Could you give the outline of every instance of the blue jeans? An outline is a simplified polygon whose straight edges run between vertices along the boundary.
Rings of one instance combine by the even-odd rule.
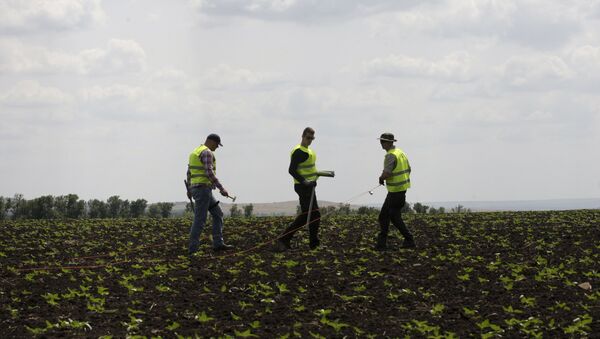
[[[218,247],[223,245],[223,237],[222,233],[223,223],[223,213],[217,201],[212,194],[212,189],[208,187],[192,187],[190,190],[195,202],[194,207],[194,220],[190,230],[190,239],[189,250],[190,254],[198,251],[200,244],[199,238],[206,222],[208,212],[210,212],[213,221],[212,224],[212,229],[213,247]]]

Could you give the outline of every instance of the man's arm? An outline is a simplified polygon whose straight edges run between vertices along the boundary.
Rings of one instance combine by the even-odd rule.
[[[307,160],[309,156],[308,153],[302,151],[302,150],[298,149],[292,154],[291,158],[290,165],[288,170],[289,174],[293,176],[294,179],[301,183],[306,180],[297,172],[298,166],[299,164]]]
[[[218,179],[214,173],[213,168],[213,156],[211,151],[205,150],[200,154],[200,158],[202,162],[205,169],[205,172],[212,184],[222,192],[225,191],[224,187],[223,187]]]
[[[383,185],[384,180],[388,179],[392,174],[393,170],[396,166],[397,159],[396,159],[395,155],[391,154],[386,154],[384,161],[384,168],[379,178],[379,183]]]

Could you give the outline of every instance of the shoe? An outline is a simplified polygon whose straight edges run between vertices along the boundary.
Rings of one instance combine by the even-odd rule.
[[[310,249],[313,250],[320,246],[320,241],[318,239],[315,241],[311,241],[309,244]]]
[[[382,244],[377,244],[372,248],[375,250],[379,251],[383,251],[387,250],[387,246]]]
[[[402,243],[401,248],[415,248],[416,246],[414,240],[404,240],[403,245]]]
[[[274,251],[277,252],[284,252],[292,248],[289,241],[287,241],[279,239],[280,240],[277,240],[274,247]]]
[[[214,251],[223,251],[230,250],[234,249],[234,246],[223,243],[219,246],[213,248]]]

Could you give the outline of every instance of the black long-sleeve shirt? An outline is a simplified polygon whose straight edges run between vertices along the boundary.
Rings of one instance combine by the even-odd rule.
[[[305,152],[300,149],[296,149],[292,155],[288,172],[294,177],[294,179],[301,183],[305,180],[298,172],[298,168],[299,164],[305,161],[309,158],[309,154]]]

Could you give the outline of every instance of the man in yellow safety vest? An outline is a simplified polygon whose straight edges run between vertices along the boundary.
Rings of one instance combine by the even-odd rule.
[[[192,254],[198,251],[200,244],[199,238],[206,221],[208,212],[210,212],[213,220],[212,229],[213,247],[214,251],[228,250],[233,248],[233,246],[225,244],[223,240],[222,230],[223,226],[223,213],[218,202],[214,197],[211,191],[218,187],[221,194],[226,197],[229,195],[216,176],[217,163],[213,152],[220,146],[222,146],[220,137],[216,134],[211,134],[207,136],[205,143],[196,148],[190,153],[189,158],[187,175],[188,191],[188,198],[194,198],[194,220],[190,230],[190,234],[189,253]]]
[[[402,219],[401,211],[406,202],[406,190],[411,187],[410,180],[411,167],[405,153],[400,149],[395,147],[393,143],[397,141],[392,133],[383,133],[379,139],[382,147],[386,152],[383,171],[379,178],[379,182],[382,186],[385,182],[388,191],[387,195],[379,215],[380,230],[375,248],[377,250],[385,250],[387,247],[387,239],[390,220],[405,238],[401,248],[414,248],[415,244],[413,236]]]
[[[307,223],[308,216],[310,213],[309,234],[309,245],[311,249],[317,248],[320,243],[318,236],[318,231],[321,217],[314,188],[316,187],[318,177],[316,166],[316,153],[309,147],[315,138],[315,130],[309,127],[303,130],[301,143],[293,148],[291,152],[291,159],[288,172],[293,178],[295,191],[298,195],[301,209],[301,213],[296,218],[286,229],[283,236],[277,242],[276,250],[280,251],[284,251],[291,248],[290,242],[295,232]],[[309,212],[311,201],[312,199],[312,210]]]

